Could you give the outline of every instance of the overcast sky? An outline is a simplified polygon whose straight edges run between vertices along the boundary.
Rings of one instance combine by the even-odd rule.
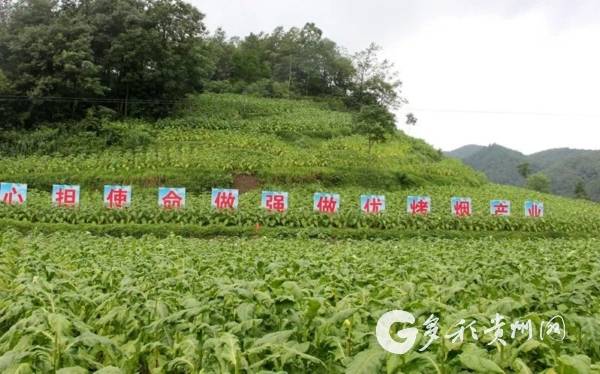
[[[382,46],[384,57],[394,62],[403,83],[403,93],[409,101],[398,113],[400,127],[411,135],[422,138],[437,148],[449,150],[471,143],[484,145],[496,143],[527,153],[558,147],[600,149],[600,0],[531,1],[527,0],[486,1],[382,0],[307,0],[297,1],[275,0],[191,0],[206,16],[205,21],[211,31],[220,26],[231,36],[244,36],[251,32],[270,31],[280,25],[301,27],[307,22],[315,22],[328,37],[352,53],[365,48],[372,41]],[[403,120],[406,112],[414,112],[419,121],[415,127],[406,127]]]

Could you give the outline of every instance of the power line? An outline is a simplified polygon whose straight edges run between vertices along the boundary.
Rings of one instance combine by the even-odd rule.
[[[71,103],[75,101],[98,103],[122,103],[126,102],[129,103],[152,104],[164,103],[169,104],[174,104],[182,102],[183,100],[148,99],[103,98],[75,97],[42,96],[35,97],[11,95],[0,95],[0,101],[37,101],[60,102],[67,102]]]
[[[145,99],[106,98],[74,97],[44,96],[29,97],[31,96],[5,95],[0,95],[0,101],[37,101],[60,102],[66,102],[71,103],[75,101],[94,103],[118,103],[145,104],[157,104],[161,103],[168,104],[175,104],[183,102],[185,100]],[[555,117],[600,117],[600,113],[569,113],[547,112],[511,111],[482,110],[464,109],[450,109],[420,108],[406,108],[405,111],[410,112],[450,113],[463,114],[510,115],[542,116]]]
[[[508,115],[518,115],[541,116],[570,117],[600,117],[600,114],[590,113],[563,113],[541,112],[513,111],[505,111],[483,110],[455,109],[444,109],[422,108],[407,108],[406,111],[411,112],[411,111],[418,112],[446,113],[479,114]]]

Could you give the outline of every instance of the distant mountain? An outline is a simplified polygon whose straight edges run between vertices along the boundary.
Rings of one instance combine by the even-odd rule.
[[[524,178],[519,174],[517,166],[525,162],[529,163],[532,173],[541,172],[550,178],[552,192],[556,194],[573,197],[577,182],[582,181],[589,196],[596,201],[600,201],[600,151],[592,150],[583,150],[564,148],[546,150],[527,156],[517,151],[495,144],[487,146],[469,145],[444,153],[449,156],[460,159],[465,163],[485,173],[489,179],[497,183],[521,186],[525,184]]]
[[[472,145],[466,145],[449,152],[445,152],[446,154],[447,155],[451,157],[460,159],[464,159],[486,147],[480,145],[476,145],[470,144]]]
[[[562,161],[575,156],[579,156],[587,154],[593,155],[599,151],[583,150],[567,148],[557,148],[543,151],[529,155],[530,161],[536,164],[541,168],[545,168],[551,165],[556,162]]]

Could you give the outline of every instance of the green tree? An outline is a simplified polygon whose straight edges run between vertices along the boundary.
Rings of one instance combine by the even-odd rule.
[[[350,78],[353,73],[353,67],[350,59],[343,55],[336,43],[324,37],[322,31],[313,23],[307,23],[301,29],[291,28],[287,32],[280,28],[276,29],[269,37],[269,46],[272,69],[274,73],[273,78],[279,81],[286,81],[290,91],[298,95],[319,96],[344,96],[350,83]]]
[[[102,67],[102,80],[109,87],[111,96],[124,99],[120,112],[126,115],[152,114],[158,116],[167,114],[173,106],[172,101],[182,98],[186,94],[202,88],[202,82],[210,76],[212,66],[204,54],[208,52],[202,38],[206,36],[206,30],[202,20],[205,16],[191,5],[179,0],[96,0],[86,7],[88,16],[95,29],[93,42],[94,54],[98,62]],[[148,101],[137,105],[142,100]]]
[[[7,31],[0,42],[7,57],[0,64],[10,82],[15,95],[26,95],[32,100],[28,102],[19,101],[13,102],[19,106],[22,121],[38,121],[50,119],[62,119],[70,117],[77,109],[75,100],[47,103],[42,98],[47,96],[60,97],[87,97],[101,95],[106,88],[102,86],[98,76],[99,67],[95,64],[91,47],[91,38],[92,30],[88,23],[80,16],[72,16],[64,12],[54,12],[53,8],[59,5],[53,1],[42,0],[26,1],[24,5],[15,8],[7,25]]]
[[[254,34],[252,33],[246,37],[233,54],[233,74],[236,80],[241,80],[247,83],[253,83],[259,80],[269,78],[270,76],[270,69],[265,57],[265,48],[263,47],[264,37],[262,34]]]
[[[354,117],[354,133],[365,136],[368,142],[368,152],[370,155],[373,143],[384,142],[388,136],[395,133],[396,129],[394,115],[385,108],[379,105],[364,105]]]
[[[235,44],[228,39],[224,30],[219,28],[206,40],[206,46],[208,49],[208,56],[210,56],[210,72],[211,70],[210,80],[219,82],[228,81],[232,76],[234,67],[233,64],[233,57],[236,48]]]
[[[185,94],[202,88],[202,82],[210,76],[211,66],[206,56],[207,50],[202,39],[205,33],[202,14],[192,6],[179,0],[91,0],[87,1],[25,0],[14,4],[0,28],[0,68],[5,74],[15,95],[30,97],[28,101],[20,100],[12,103],[24,123],[32,123],[82,117],[91,105],[101,99],[104,104],[114,105],[116,99],[119,104],[119,111],[125,115],[138,114],[164,115],[172,109],[174,100],[182,98]]]
[[[322,30],[312,23],[307,23],[301,28],[293,27],[287,30],[282,27],[277,27],[270,33],[253,33],[240,40],[234,38],[227,40],[223,32],[216,33],[209,40],[210,49],[215,52],[213,58],[215,69],[211,79],[218,81],[226,80],[230,83],[209,84],[211,90],[223,91],[228,86],[231,91],[270,96],[302,96],[337,97],[344,98],[350,90],[352,77],[355,72],[350,58],[344,55],[335,42],[324,37]]]
[[[542,173],[535,173],[537,174],[530,175],[527,179],[526,187],[539,192],[548,193],[550,192],[550,181],[548,177]]]
[[[527,179],[531,173],[531,171],[530,164],[527,162],[526,162],[519,164],[517,167],[519,174],[525,179]]]
[[[372,42],[366,49],[353,55],[353,62],[356,72],[353,78],[353,90],[352,97],[358,105],[370,105],[377,104],[393,110],[408,101],[400,95],[401,82],[398,78],[398,73],[394,69],[394,65],[386,59],[381,60],[379,54],[381,51],[381,47]]]
[[[12,1],[10,0],[0,0],[0,27],[5,26],[6,26],[6,22],[8,21],[12,7]]]
[[[0,72],[0,94],[3,94],[8,92],[9,90],[9,83],[6,77],[2,71],[1,69]]]
[[[578,180],[575,186],[574,193],[576,198],[581,199],[589,199],[589,195],[587,193],[584,182],[582,180]]]
[[[11,127],[9,125],[12,121],[16,121],[17,116],[12,105],[7,105],[10,103],[0,98],[0,129]],[[0,69],[0,96],[5,95],[11,95],[12,93],[10,83],[6,77]]]

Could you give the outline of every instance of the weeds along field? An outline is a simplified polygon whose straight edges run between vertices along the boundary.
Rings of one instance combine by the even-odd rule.
[[[525,241],[490,239],[469,240],[347,241],[252,239],[185,239],[173,236],[161,240],[151,236],[140,239],[97,237],[84,233],[31,234],[24,236],[12,230],[0,234],[0,372],[5,373],[85,373],[97,370],[101,373],[214,373],[277,372],[300,373],[600,373],[600,267],[598,239]],[[374,336],[377,320],[385,311],[401,309],[414,313],[419,333],[415,346],[405,355],[388,354],[378,346]],[[459,320],[476,321],[479,340],[466,333],[462,343],[440,338],[422,352],[418,350],[428,341],[423,325],[432,313],[440,318],[438,336],[451,334]],[[541,323],[558,314],[564,316],[566,337],[562,342],[539,336]],[[496,312],[506,317],[504,344],[492,343],[494,333],[484,333]],[[510,338],[510,322],[528,319],[534,323],[534,338],[530,340],[522,332]]]
[[[159,225],[213,227],[218,226],[248,228],[277,228],[304,229],[309,228],[358,229],[391,230],[403,230],[424,231],[423,235],[432,230],[475,232],[493,231],[534,233],[551,236],[596,236],[600,230],[600,205],[504,186],[487,185],[483,187],[437,186],[391,191],[362,189],[358,187],[327,190],[318,185],[310,185],[303,188],[287,188],[283,186],[271,186],[275,190],[289,190],[290,208],[287,213],[270,213],[260,207],[260,189],[241,194],[239,209],[233,212],[219,212],[210,207],[210,194],[189,193],[185,208],[178,210],[163,210],[157,206],[157,189],[133,189],[133,207],[120,210],[109,209],[102,207],[102,195],[98,192],[83,190],[80,208],[58,208],[52,206],[49,191],[30,191],[27,205],[23,207],[0,205],[0,218],[8,228],[13,223],[87,225],[82,227],[85,231],[91,226],[114,225],[130,225],[129,235],[142,225]],[[322,214],[312,211],[312,194],[317,191],[330,192],[339,192],[341,196],[340,212],[335,214]],[[364,215],[359,208],[359,196],[363,193],[386,194],[386,212],[376,215]],[[406,196],[415,194],[428,195],[432,197],[432,213],[427,216],[412,216],[406,212]],[[473,217],[455,217],[451,214],[450,201],[451,196],[472,196],[474,213]],[[512,217],[494,217],[489,214],[489,200],[496,198],[509,199],[512,203]],[[544,201],[546,213],[544,218],[524,218],[523,202],[530,199]]]

